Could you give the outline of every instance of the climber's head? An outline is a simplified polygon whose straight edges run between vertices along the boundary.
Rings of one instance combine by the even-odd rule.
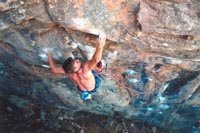
[[[67,74],[74,73],[78,71],[80,69],[81,65],[81,61],[78,59],[74,59],[71,57],[67,59],[66,59],[62,65],[62,67]]]

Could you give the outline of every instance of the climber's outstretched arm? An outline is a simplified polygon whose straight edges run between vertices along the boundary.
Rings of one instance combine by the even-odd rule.
[[[50,63],[51,71],[56,74],[65,74],[65,72],[62,67],[56,67],[51,54],[48,50],[47,54],[49,63]]]
[[[99,62],[101,60],[102,56],[103,49],[106,43],[106,35],[105,33],[101,33],[99,36],[98,41],[96,45],[96,49],[94,54],[91,60],[88,61],[84,63],[83,67],[83,71],[84,71],[86,72],[91,70],[94,69]]]

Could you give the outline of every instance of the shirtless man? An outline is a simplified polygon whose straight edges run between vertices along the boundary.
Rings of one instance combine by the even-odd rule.
[[[96,92],[97,89],[99,88],[101,81],[100,79],[94,70],[97,68],[97,69],[101,69],[102,65],[100,61],[102,57],[103,48],[104,48],[106,40],[106,35],[102,33],[99,35],[98,42],[96,45],[96,49],[94,54],[92,57],[92,59],[85,62],[82,62],[78,59],[74,59],[70,58],[66,59],[62,65],[62,67],[56,67],[53,60],[50,52],[47,52],[47,54],[51,69],[53,73],[58,74],[68,74],[69,78],[70,78],[77,84],[78,88],[81,92],[81,98],[85,100],[86,99],[90,99],[91,97],[91,95],[89,94]]]

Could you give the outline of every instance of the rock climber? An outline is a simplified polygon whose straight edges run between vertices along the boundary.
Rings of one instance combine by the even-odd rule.
[[[79,89],[81,93],[81,97],[83,100],[90,99],[91,99],[91,93],[92,93],[96,92],[99,87],[101,83],[101,79],[99,75],[98,76],[98,72],[102,70],[103,66],[101,61],[103,49],[106,43],[106,34],[101,32],[97,41],[96,48],[94,55],[93,54],[92,59],[84,62],[82,62],[78,59],[74,59],[71,57],[67,59],[63,62],[62,66],[60,67],[55,66],[51,53],[48,50],[47,54],[51,69],[53,73],[58,74],[68,74],[69,78],[73,80],[77,85],[78,90]]]

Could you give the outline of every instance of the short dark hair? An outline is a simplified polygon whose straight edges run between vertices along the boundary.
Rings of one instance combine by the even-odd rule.
[[[73,68],[74,70],[73,65],[74,59],[71,57],[69,57],[69,58],[65,60],[62,64],[62,67],[66,73],[73,73]]]

